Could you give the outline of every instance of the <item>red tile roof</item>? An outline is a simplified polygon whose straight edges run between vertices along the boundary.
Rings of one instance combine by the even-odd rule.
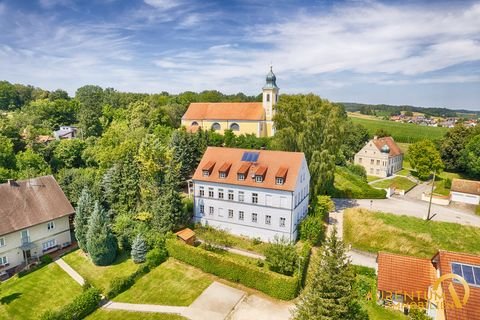
[[[62,190],[53,176],[45,176],[36,178],[8,183],[0,184],[0,235],[3,235],[62,217],[73,214],[74,210]]]
[[[208,161],[207,163],[203,165],[202,170],[208,171],[212,171],[212,170],[214,167],[216,163],[215,161]]]
[[[381,137],[383,138],[372,139],[373,142],[380,151],[385,144],[389,147],[390,151],[388,156],[393,157],[403,154],[403,153],[396,143],[392,137]]]
[[[461,179],[453,179],[451,187],[451,191],[465,193],[469,194],[480,195],[480,181],[469,180]]]
[[[394,292],[405,292],[409,293],[419,291],[428,293],[428,288],[436,281],[436,271],[430,259],[425,259],[406,256],[383,252],[379,252],[377,257],[378,265],[378,290]]]
[[[294,191],[298,175],[305,160],[304,154],[299,152],[270,151],[264,150],[253,150],[230,148],[212,147],[208,147],[193,176],[193,180],[239,185],[261,188],[265,188],[281,190]],[[218,173],[218,165],[214,168],[212,173],[207,177],[203,176],[202,171],[205,165],[214,161],[220,163],[229,162],[233,164],[226,178],[220,179]],[[281,167],[288,168],[284,184],[275,184],[275,175]],[[245,152],[258,152],[259,156],[256,162],[252,163],[241,160]],[[263,182],[256,182],[253,176],[257,173],[257,170],[262,171],[266,170]],[[246,178],[242,181],[237,179],[237,173],[244,173]]]
[[[280,167],[277,172],[275,176],[276,177],[281,178],[285,178],[286,175],[288,171],[288,168],[286,167]]]
[[[219,168],[219,172],[227,172],[227,174],[230,169],[232,164],[230,162],[226,162]]]
[[[255,173],[255,175],[264,176],[267,171],[268,167],[264,165],[260,166],[259,166]]]
[[[446,308],[445,312],[446,314],[446,320],[461,320],[480,319],[480,288],[470,285],[470,297],[466,305],[461,308]],[[432,259],[440,270],[440,275],[442,276],[446,274],[452,273],[451,263],[455,262],[478,266],[480,266],[480,256],[462,253],[451,252],[440,250]],[[453,300],[447,289],[451,282],[460,300],[463,299],[464,293],[463,285],[449,280],[442,281],[442,287],[446,300],[446,305],[453,305]]]
[[[230,103],[191,103],[182,118],[184,120],[265,120],[265,114],[263,106],[261,102],[232,102]]]

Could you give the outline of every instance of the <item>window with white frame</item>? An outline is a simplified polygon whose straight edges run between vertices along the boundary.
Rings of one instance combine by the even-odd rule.
[[[55,224],[54,221],[51,221],[47,223],[47,230],[49,230],[49,231],[54,229],[55,228]]]
[[[223,179],[226,178],[226,172],[223,171],[219,173],[219,177]]]
[[[480,266],[468,265],[469,264],[457,263],[456,262],[451,264],[452,269],[452,273],[453,273],[460,276],[464,278],[467,283],[473,285],[480,286]]]
[[[252,203],[256,204],[257,202],[258,204],[258,193],[252,193]]]
[[[233,201],[234,199],[234,191],[232,190],[228,190],[228,200],[229,200]]]
[[[237,174],[237,179],[240,181],[244,181],[245,179],[245,174]]]
[[[210,171],[208,170],[203,170],[203,175],[204,177],[208,177],[210,175]]]
[[[234,210],[230,209],[228,211],[228,218],[233,218],[233,211]]]
[[[243,222],[244,218],[244,211],[239,211],[239,220],[242,220]]]
[[[265,224],[270,225],[271,223],[271,217],[270,215],[266,215],[265,218]]]
[[[8,264],[8,260],[7,256],[2,256],[4,257],[0,257],[0,265],[6,265]]]
[[[281,217],[280,220],[280,227],[285,227],[286,219],[287,218]]]
[[[238,194],[238,201],[240,202],[244,202],[244,193],[243,191],[239,191]]]
[[[48,250],[56,246],[56,240],[54,239],[52,239],[47,241],[43,243],[42,242],[42,247],[44,251]]]
[[[256,223],[258,219],[258,214],[256,213],[252,213],[252,222]]]
[[[204,214],[204,205],[200,205],[199,208],[201,214]]]
[[[258,182],[263,182],[263,176],[261,175],[255,175],[255,181]]]
[[[2,247],[6,246],[6,244],[5,237],[1,237],[0,240],[0,247]]]
[[[219,199],[223,199],[224,197],[224,190],[222,189],[218,189],[218,197]]]
[[[285,182],[284,181],[283,177],[277,177],[276,180],[275,179],[277,185],[281,185]]]
[[[205,191],[203,186],[200,186],[199,189],[199,196],[202,197],[205,195]]]
[[[209,208],[209,214],[212,215],[214,214],[214,208],[215,207],[211,206]]]
[[[214,196],[214,189],[212,188],[207,189],[209,190],[209,197],[213,198]]]

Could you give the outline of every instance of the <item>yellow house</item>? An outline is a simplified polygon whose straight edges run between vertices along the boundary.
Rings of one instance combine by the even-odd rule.
[[[217,103],[191,103],[182,118],[182,125],[191,131],[195,131],[201,128],[204,130],[215,130],[222,134],[226,130],[231,130],[236,134],[254,134],[258,137],[269,137],[274,135],[274,130],[273,117],[275,113],[275,105],[278,100],[278,95],[279,89],[276,84],[276,77],[271,68],[267,76],[265,85],[263,88],[263,102],[239,102]]]

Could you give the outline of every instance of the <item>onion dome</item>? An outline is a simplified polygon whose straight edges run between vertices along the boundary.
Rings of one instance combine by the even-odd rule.
[[[272,70],[272,66],[270,66],[270,72],[267,74],[266,79],[266,83],[263,89],[267,89],[278,88],[276,82],[276,77]]]
[[[388,145],[386,144],[381,148],[381,152],[384,153],[390,153],[390,149]]]

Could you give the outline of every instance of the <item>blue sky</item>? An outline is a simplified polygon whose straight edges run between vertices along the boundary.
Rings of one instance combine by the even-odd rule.
[[[76,88],[86,84],[96,84],[124,91],[147,92],[168,91],[174,93],[190,90],[216,89],[226,93],[259,94],[271,62],[278,81],[282,93],[314,93],[333,101],[439,106],[480,110],[480,1],[373,1],[369,0],[331,1],[308,1],[256,0],[234,1],[149,0],[139,1],[103,0],[84,1],[64,0],[38,0],[32,1],[0,0],[0,79],[52,89],[63,88],[73,95]]]

